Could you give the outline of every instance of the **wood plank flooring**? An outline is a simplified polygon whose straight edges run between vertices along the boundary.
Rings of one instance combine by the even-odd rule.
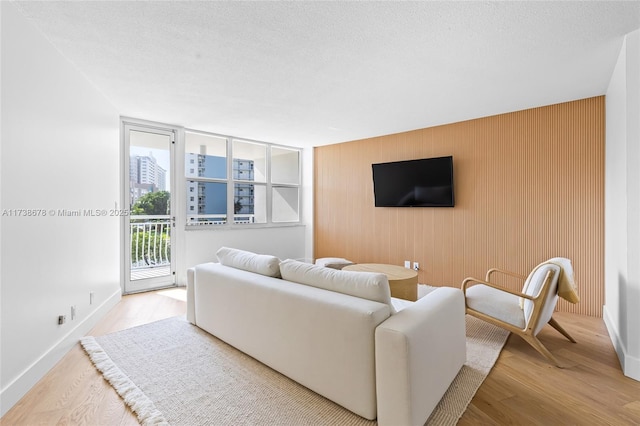
[[[117,393],[102,377],[95,368],[82,348],[78,344],[8,412],[0,420],[1,426],[18,425],[106,425],[113,426],[139,424],[134,413],[127,407]],[[186,303],[178,298],[184,298],[186,291],[179,289],[171,289],[125,296],[91,331],[90,335],[102,335],[177,315],[186,313]]]
[[[555,317],[579,343],[572,344],[550,327],[546,327],[539,336],[545,345],[565,364],[566,368],[559,369],[551,365],[531,347],[515,335],[510,337],[495,366],[475,396],[458,425],[502,425],[506,424],[529,425],[640,425],[640,382],[624,377],[602,319],[558,312]],[[47,375],[0,420],[0,425],[134,425],[138,423],[134,415],[110,386],[95,369],[80,346],[76,345]],[[126,296],[89,334],[100,335],[185,313],[187,303],[174,297],[184,297],[183,290],[164,290]]]
[[[555,313],[554,318],[578,341],[574,345],[549,326],[545,327],[538,336],[543,343],[563,364],[565,368],[561,369],[554,367],[518,336],[511,335],[495,366],[476,394],[458,425],[500,425],[507,424],[530,425],[640,425],[640,382],[624,376],[602,319],[567,313]]]

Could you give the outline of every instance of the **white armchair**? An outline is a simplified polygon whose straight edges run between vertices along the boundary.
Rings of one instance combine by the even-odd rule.
[[[572,342],[576,342],[552,317],[558,297],[558,282],[561,275],[573,277],[570,260],[562,258],[554,258],[542,263],[532,270],[528,277],[495,268],[488,271],[485,280],[481,280],[470,277],[465,279],[462,284],[462,289],[465,295],[466,313],[515,333],[519,335],[540,353],[557,366],[562,367],[558,361],[536,336],[544,325],[548,323]],[[524,280],[524,285],[521,292],[504,288],[491,282],[491,278],[494,273],[499,273]]]

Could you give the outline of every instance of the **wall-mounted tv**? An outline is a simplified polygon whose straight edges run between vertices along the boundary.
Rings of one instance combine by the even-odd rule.
[[[380,207],[454,207],[453,160],[452,156],[372,164],[375,206]]]

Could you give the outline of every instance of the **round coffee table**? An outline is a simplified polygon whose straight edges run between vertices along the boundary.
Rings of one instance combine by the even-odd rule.
[[[343,270],[351,271],[370,272],[382,273],[387,275],[390,287],[392,297],[400,298],[412,301],[417,301],[418,274],[417,271],[409,269],[397,265],[368,263],[366,264],[355,264],[344,267]]]

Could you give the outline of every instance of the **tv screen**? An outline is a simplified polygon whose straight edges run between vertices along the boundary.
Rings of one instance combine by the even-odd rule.
[[[380,207],[454,207],[453,170],[453,156],[442,157],[372,164],[375,206]]]

